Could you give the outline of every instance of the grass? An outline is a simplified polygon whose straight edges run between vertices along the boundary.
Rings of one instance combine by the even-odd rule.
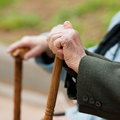
[[[77,5],[74,9],[74,13],[78,16],[84,15],[85,14],[89,12],[92,12],[93,10],[93,12],[101,7],[102,3],[101,0],[93,1],[95,0],[86,0],[86,2],[85,3],[81,5]]]
[[[0,0],[0,9],[1,9],[6,6],[14,2],[16,0]]]
[[[3,19],[0,19],[0,28],[3,29],[7,29],[11,30],[24,28],[28,27],[26,28],[30,27],[33,28],[37,26],[39,23],[40,29],[42,26],[42,22],[41,18],[37,15],[33,14],[29,14],[16,12],[10,12],[6,14],[1,18]]]
[[[0,24],[0,29],[15,30],[15,29],[28,28],[36,28],[34,27],[39,26],[39,29],[41,29],[43,25],[41,18],[40,19],[39,15],[33,13],[31,14],[32,13],[27,13],[21,12],[15,9],[18,7],[19,7],[20,3],[24,1],[22,0],[21,1],[15,0],[0,0],[0,17],[1,15]],[[8,11],[7,9],[4,13],[4,11],[7,6],[12,6],[9,8],[13,8]]]
[[[64,7],[55,12],[48,20],[43,20],[43,18],[40,18],[39,15],[27,13],[23,13],[15,10],[17,9],[13,7],[12,11],[6,12],[7,13],[1,12],[0,13],[1,18],[0,21],[0,29],[7,29],[12,30],[24,28],[34,28],[42,30],[42,29],[46,28],[50,30],[53,27],[59,24],[63,24],[65,22],[63,21],[69,20],[72,24],[74,28],[75,29],[79,32],[82,40],[84,40],[83,43],[85,47],[89,47],[94,45],[100,41],[104,35],[102,34],[105,34],[110,21],[114,14],[119,11],[120,2],[117,0],[107,1],[109,0],[100,1],[102,0],[84,0],[84,2],[83,3],[79,5],[79,4],[71,8],[69,7]],[[0,3],[0,9],[13,3],[16,0],[1,0]],[[16,3],[18,2],[20,1],[16,1]]]
[[[66,21],[67,20],[72,21],[70,20],[74,18],[74,14],[71,10],[69,13],[69,8],[63,8],[59,10],[51,17],[51,18],[49,22],[50,24],[51,22],[50,26],[54,26],[59,24],[63,24],[65,20]]]
[[[76,29],[80,34],[82,39],[84,40],[83,43],[85,47],[90,47],[94,45],[99,42],[102,38],[97,37],[95,38],[88,37],[86,33],[86,36],[85,34],[88,28],[90,28],[91,25],[90,25],[89,19],[91,19],[90,17],[86,19],[85,20],[86,16],[90,16],[93,17],[93,21],[99,21],[99,22],[96,29],[100,35],[101,33],[103,38],[104,35],[102,34],[105,34],[108,26],[112,17],[119,11],[120,2],[118,0],[110,1],[104,0],[106,1],[96,0],[98,1],[92,0],[85,0],[85,2],[83,4],[77,5],[71,9],[72,8],[63,8],[56,12],[52,17],[49,22],[50,27],[51,26],[54,26],[58,24],[62,24],[65,22],[63,21],[69,20],[72,24],[75,30]],[[94,22],[92,25],[93,26],[94,26]],[[90,29],[89,31],[91,32]],[[95,31],[94,29],[93,31]]]

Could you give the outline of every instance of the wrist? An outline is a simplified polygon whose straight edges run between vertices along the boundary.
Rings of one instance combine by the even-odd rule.
[[[78,73],[80,62],[83,57],[87,55],[85,54],[77,58],[74,62],[74,64],[72,64],[71,68],[77,73]]]
[[[77,59],[72,67],[73,70],[77,73],[78,73],[79,64],[81,59],[78,59],[78,61]]]

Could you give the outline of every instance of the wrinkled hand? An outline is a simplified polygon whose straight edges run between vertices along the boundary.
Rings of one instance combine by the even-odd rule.
[[[46,38],[48,37],[44,36],[40,35],[42,36],[26,36],[24,37],[20,40],[16,42],[9,46],[8,50],[6,51],[9,53],[10,53],[16,49],[19,48],[23,47],[27,47],[30,48],[30,51],[29,51],[25,54],[24,59],[28,59],[35,56],[42,54],[43,52],[47,52],[46,53],[49,57],[53,57],[54,56],[52,52],[49,48],[46,40]]]
[[[49,47],[53,52],[54,54],[58,54],[60,59],[65,60],[66,64],[76,72],[78,73],[78,69],[81,58],[86,55],[84,49],[79,35],[77,31],[73,29],[73,28],[70,22],[67,21],[63,24],[65,25],[59,25],[53,28],[47,38],[47,40]]]

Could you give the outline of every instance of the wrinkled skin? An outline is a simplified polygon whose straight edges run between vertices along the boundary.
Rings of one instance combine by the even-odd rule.
[[[59,25],[53,28],[47,38],[47,40],[49,47],[53,52],[54,54],[58,54],[60,59],[65,60],[66,64],[77,73],[78,73],[78,69],[80,61],[82,58],[82,57],[86,56],[81,40],[79,35],[77,31],[73,29],[73,28],[70,22],[67,21],[63,24],[65,25]]]
[[[61,59],[63,60],[64,59],[68,66],[78,73],[78,68],[81,58],[86,55],[82,45],[81,39],[80,38],[78,32],[73,29],[71,23],[67,21],[67,22],[64,23],[64,25],[59,25],[53,28],[50,33],[48,37],[44,36],[26,36],[24,37],[20,40],[14,43],[9,47],[7,52],[10,53],[16,49],[22,47],[29,47],[31,50],[25,54],[24,59],[28,59],[32,57],[36,56],[43,53],[44,52],[50,57],[52,58],[55,55],[53,54],[58,54],[60,58]],[[46,39],[47,37],[47,41],[46,43]],[[47,43],[48,41],[48,45]],[[62,50],[61,48],[62,46]]]
[[[46,39],[48,37],[44,36],[40,35],[41,36],[26,36],[24,37],[20,40],[16,42],[9,46],[8,50],[6,51],[9,53],[10,53],[16,49],[19,48],[23,47],[27,47],[30,48],[30,51],[25,54],[24,59],[28,59],[35,56],[42,54],[43,52],[47,52],[46,53],[51,59],[54,55],[50,49],[49,49]]]

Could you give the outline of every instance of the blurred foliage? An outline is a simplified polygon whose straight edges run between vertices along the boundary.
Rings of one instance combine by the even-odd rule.
[[[79,16],[83,15],[89,12],[92,12],[93,10],[93,12],[101,7],[102,3],[102,1],[100,0],[95,0],[97,1],[91,0],[86,0],[86,2],[82,5],[77,5],[74,9],[74,15],[75,13],[78,17]]]
[[[88,35],[84,35],[85,29],[88,29],[89,25],[88,26],[87,22],[89,23],[89,19],[88,19],[86,23],[86,19],[84,20],[85,22],[80,23],[80,20],[86,16],[88,15],[92,15],[90,16],[92,17],[96,16],[95,17],[100,20],[100,24],[102,24],[103,25],[99,25],[99,31],[102,32],[106,33],[106,28],[107,28],[109,23],[111,19],[115,14],[116,13],[120,10],[120,2],[117,0],[111,1],[103,0],[105,1],[97,0],[85,0],[85,2],[83,4],[77,5],[71,9],[72,8],[63,8],[58,11],[54,14],[50,20],[49,24],[50,26],[54,26],[58,24],[62,24],[65,22],[63,21],[69,20],[72,24],[74,28],[75,29],[80,33],[81,37],[84,40],[84,39],[86,40],[82,42],[85,47],[89,47],[94,45],[98,43],[98,40],[94,38],[89,38],[85,37]]]
[[[16,7],[20,4],[19,3],[24,1],[20,0],[22,1],[14,0],[0,0],[0,11],[1,9],[0,14],[1,17],[0,22],[0,29],[7,29],[11,30],[25,28],[36,28],[34,27],[39,26],[39,29],[42,28],[43,25],[42,20],[37,14],[34,14],[21,12],[17,10],[16,11]],[[1,10],[4,8],[8,6],[8,5],[12,5],[12,3],[16,5],[11,6],[12,9],[8,11],[4,12],[3,11],[5,10]]]
[[[1,18],[3,19],[0,19],[0,28],[12,30],[10,29],[19,29],[21,28],[32,27],[32,28],[37,27],[35,26],[39,24],[40,27],[42,27],[42,22],[41,18],[37,15],[33,14],[29,14],[16,12],[10,12],[6,14]]]
[[[71,9],[66,7],[67,8],[63,8],[58,11],[53,15],[51,20],[50,23],[52,20],[52,25],[62,24],[65,20],[69,20],[75,22],[76,22],[76,20],[84,15],[88,14],[89,13],[94,14],[96,11],[99,12],[99,10],[105,9],[107,12],[107,13],[105,12],[97,15],[101,15],[99,16],[102,17],[102,20],[104,16],[104,18],[107,23],[110,21],[111,16],[112,16],[117,12],[119,11],[120,7],[120,2],[117,1],[119,0],[110,1],[104,0],[106,1],[96,0],[98,1],[92,0],[85,0],[87,1],[82,4],[78,5]],[[102,12],[101,10],[100,12]]]
[[[11,3],[12,3],[16,0],[0,0],[0,9],[10,4]]]
[[[77,6],[69,7],[63,7],[57,11],[48,19],[44,20],[44,18],[40,18],[38,14],[23,12],[17,11],[16,8],[12,8],[12,11],[7,12],[5,13],[2,11],[0,11],[0,16],[1,16],[0,23],[0,29],[7,29],[12,30],[24,28],[34,28],[42,30],[42,29],[46,28],[49,30],[54,26],[59,24],[63,24],[65,22],[63,21],[69,20],[72,24],[74,28],[75,29],[79,32],[82,40],[84,40],[83,43],[83,44],[85,47],[89,47],[95,45],[101,39],[100,34],[101,34],[105,33],[111,19],[115,13],[119,11],[120,7],[120,1],[116,0],[103,0],[83,0],[85,1],[80,4],[75,5]],[[4,7],[15,2],[21,2],[17,0],[0,0],[0,10]],[[95,24],[91,22],[95,20]],[[97,31],[95,30],[97,27]],[[23,2],[23,1],[24,0],[20,1]],[[92,23],[92,25],[91,27],[91,23]],[[88,29],[89,31],[89,32],[87,31]],[[93,34],[92,32],[93,30]],[[94,39],[93,37],[94,35]]]

